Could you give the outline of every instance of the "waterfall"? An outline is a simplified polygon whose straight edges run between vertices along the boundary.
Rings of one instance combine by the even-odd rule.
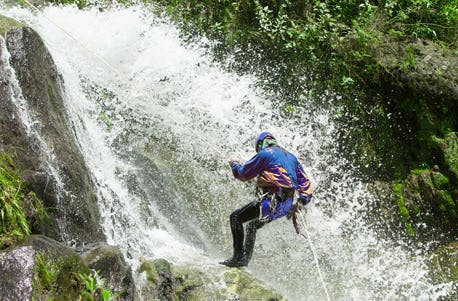
[[[381,236],[365,217],[368,209],[375,199],[367,183],[352,177],[347,162],[342,162],[334,146],[335,128],[329,110],[312,103],[305,97],[301,101],[306,104],[294,108],[291,118],[283,118],[274,96],[258,87],[255,76],[235,74],[224,70],[206,54],[208,41],[186,45],[180,38],[179,31],[172,23],[143,6],[79,10],[73,6],[45,7],[41,13],[34,13],[22,8],[1,9],[1,13],[26,23],[42,36],[64,79],[66,106],[79,143],[97,188],[103,228],[109,243],[120,247],[134,267],[139,257],[165,258],[175,263],[210,266],[232,254],[232,244],[228,216],[234,210],[253,199],[253,184],[234,180],[227,164],[228,159],[247,160],[254,154],[254,137],[262,130],[271,130],[281,145],[297,154],[316,188],[315,199],[305,212],[307,226],[332,300],[434,300],[451,289],[449,284],[434,285],[428,277],[427,258],[422,249],[410,250],[400,242]],[[325,300],[309,244],[295,233],[292,223],[285,218],[263,227],[259,232],[252,261],[246,270],[276,289],[290,300]]]

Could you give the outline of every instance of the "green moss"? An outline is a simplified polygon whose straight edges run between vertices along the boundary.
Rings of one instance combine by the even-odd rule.
[[[411,170],[411,172],[410,173],[414,175],[419,175],[425,172],[429,172],[431,170],[428,168],[419,168]]]
[[[446,176],[441,173],[437,172],[433,172],[432,175],[432,183],[435,188],[441,190],[448,190],[449,188],[449,180]]]
[[[0,15],[0,35],[4,37],[7,31],[14,27],[21,27],[25,26],[21,23],[13,19]]]
[[[395,182],[393,186],[393,190],[397,196],[398,212],[400,216],[403,227],[404,225],[404,230],[406,234],[410,237],[412,237],[415,233],[414,229],[410,221],[410,212],[408,208],[406,206],[402,191],[403,184],[400,182]],[[413,207],[416,209],[412,210],[417,214],[419,213],[420,209],[416,206]]]
[[[454,201],[449,191],[439,190],[438,189],[437,194],[439,205],[439,207],[440,211],[444,213],[446,217],[448,217],[451,221],[457,218],[456,213],[456,206]]]
[[[109,117],[104,113],[102,112],[100,112],[98,118],[102,123],[104,123],[107,128],[110,129],[112,128],[113,124]]]
[[[144,260],[142,260],[142,262],[140,266],[139,271],[141,273],[145,272],[146,274],[147,280],[153,285],[157,285],[159,282],[159,275],[153,262]]]
[[[456,179],[458,179],[458,137],[456,133],[452,132],[447,134],[441,142],[441,146],[443,150],[444,156],[445,161],[448,166],[450,171],[452,172]]]
[[[184,266],[172,266],[172,272],[175,278],[179,280],[179,284],[175,290],[174,289],[177,300],[187,300],[191,301],[208,300],[222,300],[224,299],[218,287],[214,287],[210,288],[209,283],[211,283],[211,279],[203,271]]]
[[[228,269],[224,274],[224,280],[226,284],[228,292],[232,294],[236,299],[245,300],[287,300],[271,290],[268,289],[258,282],[254,281],[252,277],[242,270],[234,268],[235,269]]]

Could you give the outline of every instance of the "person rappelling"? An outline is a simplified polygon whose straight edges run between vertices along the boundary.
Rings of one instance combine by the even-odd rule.
[[[229,164],[235,178],[244,181],[250,180],[257,176],[256,190],[257,199],[236,210],[230,214],[230,224],[233,241],[233,257],[219,263],[231,267],[238,267],[247,266],[252,256],[256,237],[256,231],[264,225],[284,216],[292,217],[296,232],[300,231],[296,219],[296,212],[312,200],[312,185],[297,157],[279,145],[273,135],[266,131],[259,134],[255,142],[256,155],[243,164],[229,159]],[[248,222],[245,235],[243,226],[244,222]]]

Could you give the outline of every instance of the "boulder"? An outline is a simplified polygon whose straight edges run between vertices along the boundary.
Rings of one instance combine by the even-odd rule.
[[[458,97],[458,57],[450,50],[440,48],[435,44],[429,41],[419,39],[405,43],[401,43],[395,42],[384,47],[378,55],[378,61],[385,71],[388,78],[384,84],[387,88],[406,89],[417,95],[428,99],[431,105],[441,104],[446,106],[456,113],[458,109],[453,104]]]
[[[106,245],[100,245],[82,254],[81,257],[83,261],[89,268],[96,271],[98,275],[105,280],[104,286],[114,293],[121,293],[117,299],[118,300],[135,300],[135,285],[131,268],[126,262],[122,253],[117,247]]]

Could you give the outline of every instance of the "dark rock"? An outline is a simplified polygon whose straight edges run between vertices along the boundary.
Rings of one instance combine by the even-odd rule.
[[[106,245],[102,245],[86,252],[81,255],[82,260],[88,265],[88,267],[96,271],[98,275],[105,279],[105,286],[113,293],[122,292],[117,300],[135,300],[135,286],[130,266],[126,262],[122,253],[117,247]]]
[[[41,233],[60,241],[72,241],[77,244],[101,241],[105,239],[99,224],[99,214],[94,186],[83,157],[75,140],[70,121],[67,116],[63,98],[64,92],[61,78],[57,71],[51,56],[38,34],[30,28],[13,26],[5,33],[6,45],[1,40],[0,57],[0,107],[0,148],[14,155],[24,172],[24,177],[28,188],[36,193],[43,201],[48,210],[49,219],[38,227]],[[23,124],[20,112],[26,109],[34,124]]]
[[[450,108],[456,113],[458,109],[453,104],[458,98],[458,57],[451,52],[444,49],[440,49],[434,43],[422,40],[418,40],[405,44],[406,43],[393,44],[386,48],[385,46],[378,59],[382,67],[386,70],[386,75],[390,78],[384,84],[388,87],[394,87],[396,89],[407,89],[413,93],[429,99],[432,105],[439,103],[446,105],[452,100]],[[410,65],[402,68],[403,63],[399,60],[403,58],[407,60],[410,56]]]
[[[0,253],[0,272],[2,280],[0,282],[0,300],[10,301],[23,300],[31,300],[32,294],[32,284],[34,272],[34,260],[35,250],[29,246],[24,246],[22,247],[17,247],[9,251]]]

